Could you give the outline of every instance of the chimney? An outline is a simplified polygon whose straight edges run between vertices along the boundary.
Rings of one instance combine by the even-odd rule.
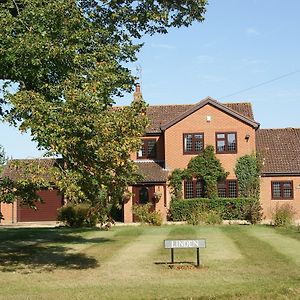
[[[133,93],[133,101],[140,101],[142,98],[141,88],[139,83],[136,83],[134,95]]]

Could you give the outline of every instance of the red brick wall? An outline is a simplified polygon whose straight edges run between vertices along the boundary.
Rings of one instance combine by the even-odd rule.
[[[263,208],[263,212],[266,219],[269,220],[272,218],[272,214],[277,206],[281,206],[282,204],[287,203],[291,204],[294,208],[297,214],[296,214],[295,218],[300,221],[300,176],[285,176],[283,177],[261,177],[261,188],[260,201]],[[291,200],[272,200],[271,185],[271,181],[293,181],[293,192],[294,198]]]
[[[0,203],[0,211],[2,212],[4,219],[5,220],[1,220],[1,224],[9,224],[17,222],[17,207],[16,203],[12,204]]]
[[[217,154],[217,155],[226,171],[230,172],[229,178],[236,178],[233,170],[237,159],[246,154],[250,154],[255,151],[255,130],[250,126],[210,105],[206,105],[200,109],[174,125],[165,131],[165,158],[166,168],[172,170],[175,168],[185,168],[193,155],[183,155],[183,133],[191,133],[204,132],[204,142],[205,146],[210,145],[216,146],[216,132],[237,132],[237,154]],[[246,134],[251,135],[247,142],[245,138]],[[207,122],[207,116],[211,116],[211,121]]]

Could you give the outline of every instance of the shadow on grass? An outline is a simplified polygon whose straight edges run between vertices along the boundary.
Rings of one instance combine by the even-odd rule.
[[[5,272],[17,272],[28,273],[40,271],[51,271],[55,269],[81,269],[96,268],[99,262],[94,258],[89,256],[82,252],[75,252],[72,245],[77,244],[99,244],[113,241],[111,239],[101,238],[85,238],[84,233],[92,230],[52,229],[9,229],[0,231],[0,271]]]

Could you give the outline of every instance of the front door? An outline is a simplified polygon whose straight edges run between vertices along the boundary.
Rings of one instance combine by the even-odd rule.
[[[133,189],[133,195],[134,193],[133,200],[133,205],[141,205],[149,203],[151,203],[150,211],[154,211],[155,209],[155,202],[153,198],[153,197],[155,190],[155,186],[153,185],[144,185],[142,186],[134,186]],[[133,213],[133,222],[135,222],[137,221],[135,216]]]

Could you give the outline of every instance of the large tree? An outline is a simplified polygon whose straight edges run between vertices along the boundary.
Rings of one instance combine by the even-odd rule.
[[[97,202],[104,192],[111,198],[117,199],[133,177],[135,170],[134,164],[130,159],[129,153],[138,149],[140,145],[139,137],[143,134],[147,121],[144,113],[146,106],[142,99],[134,102],[128,107],[120,109],[113,109],[114,97],[121,96],[124,91],[130,91],[135,80],[125,63],[136,61],[136,54],[141,46],[138,39],[145,34],[164,33],[171,27],[189,26],[194,21],[202,21],[205,10],[206,0],[158,1],[143,0],[139,1],[126,0],[122,1],[66,0],[0,0],[0,79],[4,81],[1,113],[7,121],[19,127],[21,131],[30,131],[33,140],[50,155],[62,155],[65,162],[64,168],[57,169],[55,176],[57,185],[70,200]],[[99,185],[103,189],[99,193]]]

